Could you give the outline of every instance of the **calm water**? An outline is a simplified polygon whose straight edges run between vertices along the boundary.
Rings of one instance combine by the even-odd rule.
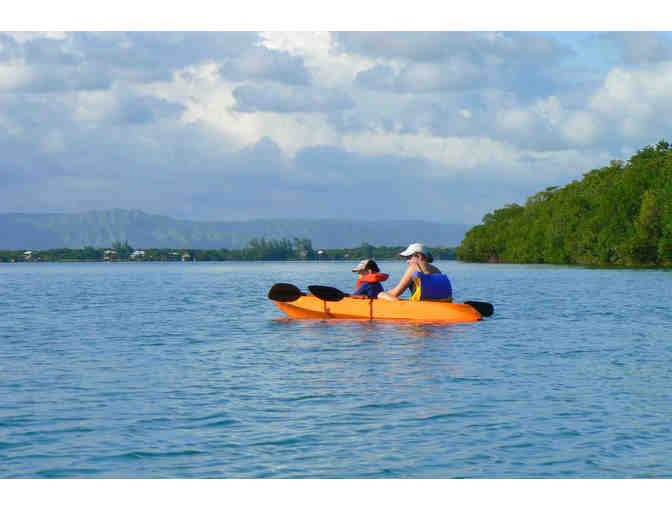
[[[351,290],[354,280],[348,263],[284,263],[0,264],[0,477],[117,478],[164,477],[345,477],[508,477],[669,477],[672,473],[672,271],[597,270],[552,266],[477,265],[449,262],[437,264],[452,277],[456,298],[490,301],[496,305],[495,315],[478,323],[446,325],[383,322],[289,321],[265,296],[272,283],[323,284]],[[383,261],[380,266],[396,281],[404,269],[403,262]]]

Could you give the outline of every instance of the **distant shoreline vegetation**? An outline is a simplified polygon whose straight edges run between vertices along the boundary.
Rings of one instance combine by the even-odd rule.
[[[217,250],[203,249],[136,249],[127,243],[116,242],[111,248],[96,248],[89,246],[79,249],[21,250],[0,251],[0,262],[8,263],[63,262],[121,262],[132,261],[136,262],[177,261],[190,262],[207,261],[240,261],[325,260],[357,260],[369,258],[381,260],[398,258],[400,252],[407,246],[375,246],[365,243],[356,248],[330,249],[313,249],[311,239],[296,239],[269,240],[263,238],[250,240],[244,249],[221,249]],[[456,248],[437,247],[429,249],[436,260],[456,260]]]
[[[581,181],[575,181],[561,188],[551,187],[529,198],[525,205],[510,204],[484,216],[482,223],[467,232],[457,252],[458,260],[469,262],[539,263],[612,267],[672,267],[672,147],[662,139],[657,145],[644,147],[627,161],[612,161],[609,166],[587,172]]]

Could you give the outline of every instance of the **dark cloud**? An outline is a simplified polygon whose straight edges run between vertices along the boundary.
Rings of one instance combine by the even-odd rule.
[[[286,52],[271,50],[264,47],[254,47],[246,50],[222,63],[220,73],[225,79],[237,81],[252,79],[258,79],[275,81],[292,85],[308,85],[310,81],[310,73],[306,68],[302,58],[293,56]]]
[[[121,97],[119,101],[119,105],[115,113],[110,120],[122,124],[140,124],[153,122],[162,118],[174,116],[181,114],[185,109],[183,105],[158,98],[149,96],[140,96],[127,94]]]
[[[236,110],[243,112],[265,111],[286,113],[297,112],[323,112],[348,109],[353,107],[353,101],[347,93],[337,90],[317,89],[302,87],[293,87],[277,84],[270,84],[266,86],[251,86],[247,85],[238,87],[234,90],[233,94],[237,102]]]
[[[23,51],[19,43],[11,36],[5,33],[0,33],[0,62],[4,62],[20,58],[23,54]]]
[[[261,39],[257,33],[251,32],[74,32],[66,34],[63,39],[52,38],[38,34],[22,43],[9,35],[3,34],[0,39],[0,61],[18,61],[31,68],[35,79],[21,90],[36,92],[47,92],[59,90],[88,90],[110,88],[115,82],[140,83],[171,80],[172,72],[208,61],[218,62],[223,78],[234,81],[255,80],[274,81],[294,85],[310,85],[310,74],[301,58],[282,51],[273,50],[257,45]]]
[[[83,51],[87,59],[103,61],[116,68],[134,68],[147,73],[164,73],[190,65],[194,65],[207,60],[217,61],[234,57],[246,51],[260,40],[258,34],[251,32],[76,32],[70,34],[71,44],[77,49]]]
[[[440,61],[455,55],[460,55],[480,61],[488,56],[500,58],[551,63],[573,54],[571,49],[551,38],[542,34],[518,32],[462,32],[450,31],[448,32],[334,32],[334,39],[341,50],[347,52],[373,58],[403,58],[418,61]]]
[[[345,32],[334,35],[342,50],[359,54],[372,58],[398,58],[407,59],[398,73],[386,66],[379,64],[358,74],[356,80],[357,85],[375,90],[384,90],[402,92],[427,92],[495,88],[518,91],[521,96],[538,96],[547,95],[556,89],[564,76],[556,66],[562,61],[574,54],[572,50],[549,36],[525,33],[451,32]]]
[[[377,65],[373,67],[357,73],[355,81],[356,85],[374,90],[380,90],[393,91],[397,89],[397,74],[391,67],[383,65]]]
[[[249,147],[242,149],[235,157],[238,169],[245,169],[245,174],[255,173],[261,170],[263,174],[268,174],[269,170],[273,172],[280,172],[288,166],[288,159],[279,146],[270,137],[264,137],[257,143]]]
[[[347,53],[360,55],[373,58],[383,57],[388,58],[404,58],[425,61],[440,60],[457,51],[467,51],[473,36],[471,32],[333,32],[333,38],[338,48]]]
[[[169,80],[173,72],[189,65],[196,65],[209,60],[225,62],[246,53],[260,40],[258,34],[250,32],[73,32],[60,39],[37,35],[21,44],[10,36],[4,34],[0,40],[0,57],[4,60],[17,59],[32,68],[35,79],[22,90],[33,92],[40,92],[103,89],[111,87],[114,82],[143,83],[160,80]]]
[[[80,65],[86,60],[84,56],[73,48],[69,47],[65,40],[42,37],[38,37],[27,41],[23,44],[23,50],[22,54],[27,64],[42,64],[46,63],[50,66],[63,66],[68,67]]]
[[[624,64],[630,66],[639,66],[672,60],[672,37],[668,34],[657,32],[629,32],[611,32],[597,35],[596,39],[605,45],[610,46],[617,51]]]

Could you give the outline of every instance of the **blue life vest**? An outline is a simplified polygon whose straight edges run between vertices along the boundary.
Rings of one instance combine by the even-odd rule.
[[[411,288],[411,293],[410,301],[417,301],[426,300],[437,301],[452,301],[452,288],[450,280],[445,274],[439,273],[426,274],[417,271],[413,273]]]

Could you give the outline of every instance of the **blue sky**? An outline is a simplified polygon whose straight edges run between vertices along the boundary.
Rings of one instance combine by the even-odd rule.
[[[248,18],[219,25],[177,16],[162,24],[143,12],[129,24],[133,10],[127,6],[111,25],[100,18],[50,18],[50,12],[0,23],[0,90],[0,212],[73,212],[120,207],[200,221],[288,217],[391,219],[409,218],[475,225],[488,212],[552,186],[562,186],[615,159],[626,159],[642,146],[672,137],[672,38],[666,31],[608,31],[612,28],[643,28],[626,16],[614,23],[576,23],[565,18],[557,24],[498,17],[496,12],[482,24],[468,17],[444,25],[401,17],[375,24],[370,10],[360,23],[336,22],[336,31],[319,17],[291,18],[298,10],[283,11],[279,24],[271,13],[250,24]],[[351,31],[367,28],[465,28],[460,31]],[[12,31],[27,25],[31,28],[50,31]],[[174,28],[209,30],[177,32]]]

